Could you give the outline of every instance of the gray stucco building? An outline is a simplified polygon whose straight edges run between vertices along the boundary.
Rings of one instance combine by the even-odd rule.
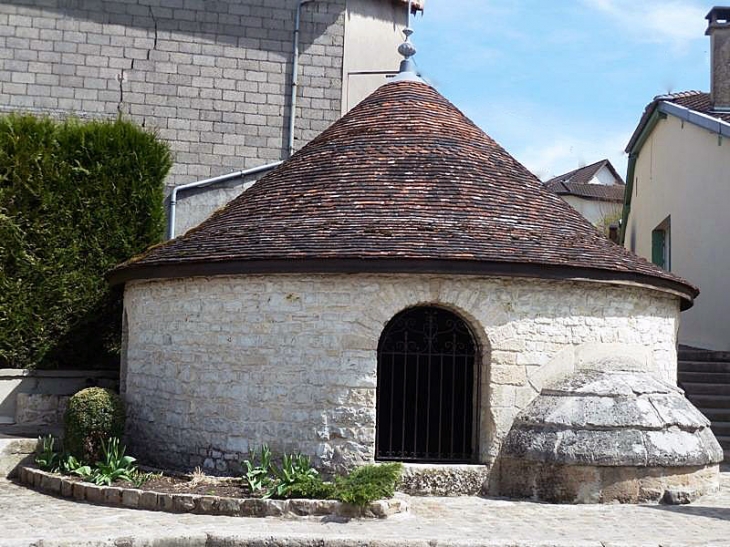
[[[176,161],[167,183],[170,187],[285,159],[290,153],[290,131],[294,149],[298,149],[381,84],[397,65],[396,51],[406,19],[407,5],[400,0],[5,0],[0,3],[0,111],[26,111],[54,116],[115,117],[120,113],[157,132],[173,149]],[[182,233],[241,192],[243,180],[239,178],[201,194],[201,190],[180,194],[176,232]],[[298,43],[296,91],[292,94],[295,37]],[[296,101],[295,117],[290,116],[293,96]],[[295,33],[298,18],[301,32]]]

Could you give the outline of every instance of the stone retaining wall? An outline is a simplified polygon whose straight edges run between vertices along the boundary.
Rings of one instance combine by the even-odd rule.
[[[118,389],[119,375],[117,371],[73,370],[36,370],[0,369],[0,424],[37,425],[60,425],[68,398],[85,387],[96,386]]]
[[[530,402],[549,378],[570,373],[597,356],[619,353],[633,357],[661,377],[674,383],[676,374],[676,336],[680,299],[651,289],[594,283],[484,278],[468,276],[362,275],[272,275],[136,281],[126,285],[125,311],[129,333],[122,373],[128,407],[128,427],[132,451],[165,467],[192,468],[199,465],[223,474],[237,471],[238,462],[261,443],[268,443],[275,453],[300,451],[315,457],[318,467],[333,471],[374,460],[377,347],[383,328],[395,314],[411,306],[426,304],[442,306],[462,316],[472,328],[480,347],[479,461],[491,464],[516,414]]]

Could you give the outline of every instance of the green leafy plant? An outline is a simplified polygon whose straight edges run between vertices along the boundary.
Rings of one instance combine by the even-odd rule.
[[[94,387],[81,390],[70,398],[64,418],[64,441],[67,451],[80,461],[89,462],[94,462],[102,459],[104,441],[113,437],[120,438],[124,433],[125,417],[124,406],[119,396],[111,390]]]
[[[51,434],[39,437],[36,452],[35,462],[41,470],[55,472],[58,470],[61,463],[61,456],[55,449],[55,439]]]
[[[285,498],[290,497],[294,488],[301,484],[311,485],[313,480],[318,477],[318,471],[311,466],[309,457],[301,454],[291,455],[284,454],[282,458],[282,463],[280,467],[272,465],[272,469],[274,476],[274,483],[271,488],[267,491],[264,497],[268,497]]]
[[[0,115],[0,294],[0,368],[117,368],[121,343],[122,292],[109,287],[103,276],[109,269],[161,241],[164,229],[164,180],[172,165],[170,148],[153,134],[124,119],[83,121],[75,119],[57,120],[29,115]]]
[[[102,442],[103,458],[94,465],[92,480],[98,485],[105,485],[109,486],[117,480],[125,480],[133,483],[138,479],[136,467],[134,465],[136,459],[131,456],[125,454],[125,447],[121,446],[118,438],[114,437]]]
[[[335,481],[334,497],[343,502],[361,506],[365,506],[373,501],[390,498],[393,496],[402,472],[402,464],[398,463],[367,465],[357,468],[345,477],[338,477]]]
[[[161,473],[156,473],[150,472],[144,473],[136,469],[130,476],[130,481],[135,488],[139,488],[149,481],[153,479],[161,477]]]
[[[69,474],[76,473],[77,471],[85,466],[85,464],[73,456],[69,454],[64,454],[60,462],[59,471],[64,474]]]
[[[268,445],[264,444],[261,448],[257,459],[254,451],[249,452],[249,459],[243,461],[246,471],[243,478],[252,493],[257,493],[268,489],[272,483],[271,452]]]
[[[86,481],[92,482],[94,481],[95,473],[94,469],[88,465],[79,465],[71,469],[70,473],[77,475]]]
[[[316,470],[312,466],[309,457],[301,454],[283,456],[280,467],[272,463],[271,453],[267,445],[263,445],[257,458],[252,450],[250,459],[243,461],[247,470],[243,478],[253,493],[262,494],[264,498],[285,498],[334,499],[359,506],[365,506],[373,501],[393,497],[402,473],[402,465],[397,463],[361,466],[347,475],[338,477],[332,482],[324,481]]]
[[[306,477],[291,485],[287,493],[287,498],[308,499],[335,499],[335,487],[334,483],[325,481],[318,475],[313,477]]]

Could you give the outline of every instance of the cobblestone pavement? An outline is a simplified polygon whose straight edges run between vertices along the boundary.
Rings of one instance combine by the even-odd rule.
[[[177,546],[233,547],[241,545],[315,547],[413,546],[566,547],[641,547],[730,546],[730,472],[725,471],[721,491],[685,507],[601,505],[563,506],[478,498],[409,498],[411,513],[384,520],[337,522],[325,519],[291,520],[271,518],[259,519],[170,514],[90,505],[44,495],[0,479],[0,546],[16,547],[33,545],[39,547],[80,546],[158,547]]]

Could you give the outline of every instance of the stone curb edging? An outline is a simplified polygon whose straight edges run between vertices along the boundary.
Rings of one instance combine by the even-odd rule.
[[[256,498],[234,498],[193,494],[167,494],[130,488],[99,486],[88,483],[68,480],[62,476],[31,467],[23,466],[18,469],[17,479],[20,483],[45,493],[97,504],[155,511],[243,517],[311,517],[334,516],[348,518],[386,518],[395,514],[407,512],[408,506],[404,499],[377,500],[362,508],[334,500],[312,500],[306,499],[272,500]]]

